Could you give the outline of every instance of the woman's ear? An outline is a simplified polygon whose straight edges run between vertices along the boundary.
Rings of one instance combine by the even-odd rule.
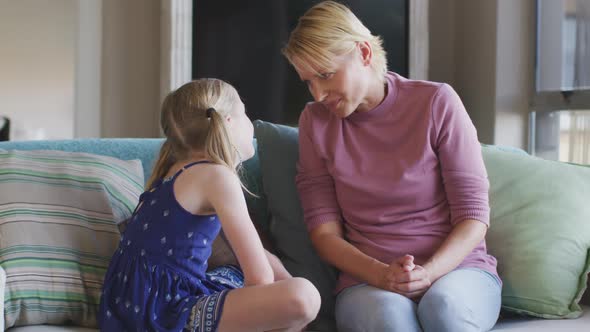
[[[359,49],[361,57],[361,62],[362,60],[363,65],[368,66],[371,64],[372,56],[372,49],[370,43],[366,41],[362,41],[364,42],[359,42],[358,41],[357,46]]]

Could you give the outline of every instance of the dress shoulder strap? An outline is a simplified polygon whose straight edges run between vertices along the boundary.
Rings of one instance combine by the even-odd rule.
[[[206,160],[202,160],[200,161],[192,162],[184,166],[179,170],[170,178],[168,179],[172,180],[179,176],[183,171],[189,168],[199,164],[211,163],[211,161]]]

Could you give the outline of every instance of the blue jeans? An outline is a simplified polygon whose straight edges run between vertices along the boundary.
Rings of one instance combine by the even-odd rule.
[[[401,295],[364,284],[349,287],[338,294],[336,301],[336,319],[339,332],[380,331],[398,331],[403,332],[426,331],[450,331],[454,332],[473,331],[488,331],[493,328],[498,318],[501,305],[501,286],[496,277],[480,269],[468,268],[461,268],[453,271],[437,280],[417,303]]]

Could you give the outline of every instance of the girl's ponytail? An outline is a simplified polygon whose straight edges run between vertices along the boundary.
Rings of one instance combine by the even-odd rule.
[[[172,145],[168,138],[163,144],[163,146],[161,147],[159,155],[150,177],[146,184],[146,190],[150,190],[153,186],[156,181],[166,175],[170,168],[176,161],[173,152]]]
[[[225,120],[223,116],[213,108],[207,108],[206,115],[209,119],[209,128],[205,142],[205,147],[207,155],[211,158],[213,162],[226,166],[235,171],[235,158],[233,145],[226,126],[224,122]]]

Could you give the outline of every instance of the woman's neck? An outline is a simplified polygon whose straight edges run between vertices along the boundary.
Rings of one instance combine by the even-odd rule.
[[[370,111],[382,103],[385,98],[387,94],[387,86],[385,78],[381,79],[373,75],[367,91],[367,94],[364,99],[364,102],[358,107],[357,111],[362,112]]]

